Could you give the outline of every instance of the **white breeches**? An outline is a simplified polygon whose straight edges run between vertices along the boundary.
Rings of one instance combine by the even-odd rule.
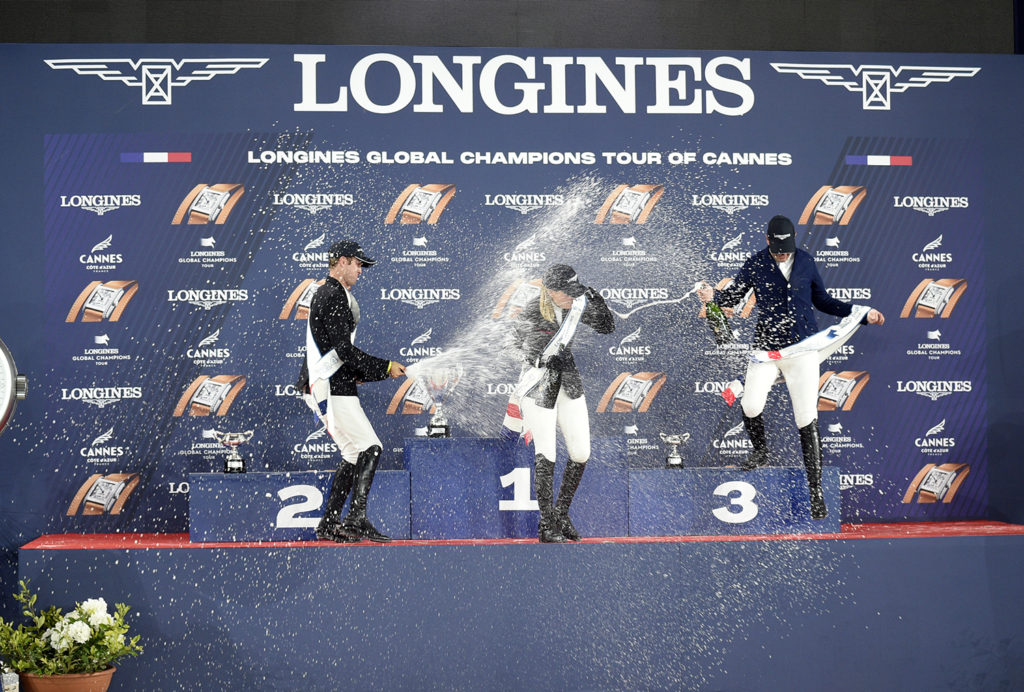
[[[570,400],[563,390],[559,392],[554,409],[548,409],[538,406],[533,399],[526,397],[521,402],[521,407],[524,429],[532,435],[535,453],[543,455],[554,463],[556,454],[556,423],[561,430],[570,460],[579,463],[584,463],[589,459],[591,451],[589,419],[585,396]]]
[[[819,376],[819,356],[815,350],[795,357],[763,363],[749,363],[746,373],[741,403],[744,415],[750,419],[762,414],[769,391],[780,374],[785,380],[791,399],[795,421],[798,428],[802,428],[817,419],[817,400]]]
[[[311,398],[305,397],[310,406],[326,426],[328,432],[338,447],[344,460],[352,465],[356,464],[360,453],[372,446],[383,446],[373,429],[371,424],[364,412],[357,396],[336,396],[332,395],[327,398],[327,413],[322,417]]]

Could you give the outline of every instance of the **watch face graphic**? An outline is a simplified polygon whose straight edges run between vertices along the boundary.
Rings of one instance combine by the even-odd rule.
[[[664,185],[648,184],[628,186],[624,184],[617,186],[608,196],[596,215],[595,223],[627,224],[631,223],[640,224],[645,223],[664,192]]]
[[[949,463],[940,465],[930,464],[923,466],[910,483],[904,495],[902,502],[906,504],[915,502],[924,504],[952,502],[964,481],[970,473],[970,465],[962,463]]]
[[[392,224],[397,221],[402,224],[416,224],[421,223],[436,224],[456,193],[456,186],[452,184],[410,184],[399,195],[391,207],[385,219],[385,224]]]
[[[224,224],[229,216],[232,210],[244,193],[244,186],[240,184],[228,183],[221,183],[212,185],[201,183],[192,188],[180,204],[172,219],[172,224],[177,225],[184,223],[191,225],[200,224]]]
[[[140,479],[139,475],[135,473],[115,473],[111,474],[95,474],[87,479],[80,487],[76,493],[66,513],[69,516],[78,515],[80,510],[82,515],[120,514],[127,500],[138,484]]]
[[[819,378],[818,403],[817,410],[822,411],[848,411],[852,409],[862,391],[870,379],[869,373],[862,371],[845,371],[838,373],[831,371],[827,371]]]
[[[615,412],[646,412],[667,380],[666,374],[662,372],[639,372],[634,374],[625,372],[617,376],[606,389],[597,406],[596,412],[603,413],[610,411]]]
[[[858,207],[866,197],[866,189],[861,186],[851,186],[847,185],[837,186],[826,185],[819,188],[807,203],[798,221],[799,224],[829,225],[834,224],[845,225],[849,224]]]
[[[393,396],[386,410],[387,415],[397,414],[417,414],[429,411],[434,408],[434,401],[427,387],[419,378],[405,380]]]
[[[66,318],[65,322],[74,322],[79,320],[83,322],[118,321],[123,312],[138,290],[139,285],[137,281],[94,281],[88,284],[79,294],[73,303]]]
[[[195,379],[180,397],[172,415],[176,417],[185,415],[192,416],[225,415],[228,411],[239,393],[246,383],[246,377],[241,375],[219,375],[215,376],[201,375]]]
[[[901,318],[913,317],[918,318],[931,318],[935,317],[949,318],[968,286],[967,280],[960,278],[944,278],[942,279],[925,279],[919,282],[908,298],[900,314]]]

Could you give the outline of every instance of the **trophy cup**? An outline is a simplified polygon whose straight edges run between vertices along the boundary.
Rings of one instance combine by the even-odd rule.
[[[434,403],[434,411],[427,427],[427,437],[438,438],[446,438],[451,437],[451,426],[443,411],[444,400],[454,389],[463,374],[461,364],[450,368],[443,368],[421,375],[420,380],[429,392]]]
[[[254,431],[250,430],[245,432],[223,432],[216,430],[212,430],[211,435],[221,444],[229,448],[229,452],[225,458],[224,463],[224,473],[245,473],[245,459],[238,453],[238,446],[248,441],[253,437]]]
[[[690,433],[685,433],[669,435],[660,432],[661,440],[670,446],[668,455],[665,460],[666,466],[670,468],[683,468],[681,455],[678,450],[678,446],[688,441],[690,437]]]

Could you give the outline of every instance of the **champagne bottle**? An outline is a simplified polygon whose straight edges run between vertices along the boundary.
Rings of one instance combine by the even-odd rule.
[[[733,333],[725,314],[719,305],[713,301],[705,303],[705,308],[706,318],[715,340],[718,345],[722,345],[733,341]]]

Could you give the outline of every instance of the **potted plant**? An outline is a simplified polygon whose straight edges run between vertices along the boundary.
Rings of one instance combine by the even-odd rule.
[[[37,595],[30,592],[28,581],[20,581],[20,592],[13,597],[21,604],[27,622],[17,626],[0,618],[0,659],[4,667],[19,674],[23,692],[32,692],[58,689],[103,692],[108,688],[117,661],[127,656],[137,656],[142,650],[138,643],[139,637],[127,638],[128,625],[124,622],[129,606],[119,602],[111,615],[103,598],[89,599],[77,604],[71,612],[64,614],[56,605],[41,611],[36,610]]]

